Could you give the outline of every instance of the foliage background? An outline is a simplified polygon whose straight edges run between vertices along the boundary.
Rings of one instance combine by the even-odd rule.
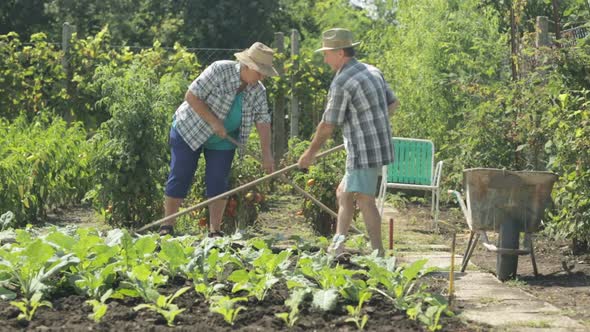
[[[392,119],[394,135],[433,139],[437,148],[437,159],[445,160],[443,185],[448,188],[460,188],[462,169],[472,167],[549,170],[559,173],[548,231],[587,242],[590,237],[589,199],[588,104],[590,46],[586,38],[569,47],[535,47],[535,17],[542,15],[550,18],[550,32],[589,24],[590,4],[584,0],[560,0],[556,9],[552,0],[501,0],[497,1],[455,0],[339,0],[177,1],[129,0],[119,1],[11,0],[0,3],[0,112],[4,132],[16,138],[36,123],[59,123],[60,119],[93,141],[87,172],[92,179],[87,181],[95,191],[90,196],[100,210],[124,195],[143,193],[152,198],[136,211],[146,211],[146,215],[127,215],[129,208],[113,208],[115,219],[140,223],[160,212],[156,193],[161,189],[167,166],[166,131],[171,116],[187,84],[200,72],[202,61],[186,48],[195,47],[243,49],[256,40],[271,44],[274,32],[296,29],[301,33],[301,55],[297,58],[284,57],[285,77],[266,81],[271,102],[278,94],[294,92],[299,96],[302,121],[300,125],[301,139],[309,139],[319,119],[332,74],[315,53],[322,30],[337,26],[350,28],[361,43],[357,57],[380,68],[403,104]],[[33,155],[37,143],[11,140],[0,156],[4,165],[0,193],[12,197],[2,209],[21,211],[31,219],[57,203],[47,202],[36,212],[27,212],[15,188],[26,186],[28,179],[19,174],[21,158],[15,151],[24,150]],[[64,55],[60,48],[62,23],[66,20],[78,27],[70,52]],[[153,179],[143,187],[123,176],[126,171]],[[145,136],[122,134],[140,123],[147,126]],[[81,185],[78,193],[62,204],[73,203],[89,185]],[[511,51],[511,32],[517,49]],[[132,167],[123,172],[122,160]],[[288,36],[285,41],[287,55],[290,51]],[[30,195],[40,195],[31,188]]]

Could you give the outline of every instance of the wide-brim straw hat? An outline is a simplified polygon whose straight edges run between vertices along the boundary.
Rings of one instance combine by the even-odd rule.
[[[274,51],[269,47],[264,44],[259,42],[255,42],[251,47],[243,51],[234,54],[237,59],[242,63],[249,67],[266,76],[277,76],[279,75],[275,68],[272,65],[273,61],[273,57]]]
[[[346,29],[339,28],[336,28],[325,31],[322,36],[322,48],[315,50],[317,52],[327,50],[334,50],[347,48],[356,46],[360,44],[360,42],[353,42],[353,37],[352,32]]]

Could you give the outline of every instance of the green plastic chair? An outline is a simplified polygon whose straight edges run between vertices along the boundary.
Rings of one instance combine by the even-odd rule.
[[[379,192],[378,199],[380,214],[383,215],[383,211],[386,191],[389,188],[423,190],[432,192],[432,203],[431,212],[433,215],[435,225],[438,220],[439,209],[440,181],[442,171],[443,161],[439,161],[435,166],[434,155],[434,144],[431,140],[409,138],[393,137],[392,142],[394,146],[395,156],[394,162],[382,167],[382,180]]]

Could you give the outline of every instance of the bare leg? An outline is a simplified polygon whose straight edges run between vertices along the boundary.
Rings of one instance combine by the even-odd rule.
[[[378,209],[376,204],[375,197],[360,193],[358,193],[357,200],[367,229],[373,250],[378,250],[379,256],[383,256],[385,252],[382,242],[381,231],[381,217]]]
[[[182,198],[177,198],[166,196],[165,197],[164,207],[165,211],[165,217],[172,215],[178,212],[179,209],[184,199]],[[165,225],[169,225],[173,226],[177,223],[175,218],[165,223]]]
[[[210,232],[219,232],[221,229],[221,224],[223,216],[224,211],[228,200],[226,199],[219,199],[209,204],[210,226]]]
[[[354,193],[344,192],[344,188],[342,180],[337,189],[336,193],[338,205],[338,216],[336,234],[347,235],[351,224],[354,213]]]

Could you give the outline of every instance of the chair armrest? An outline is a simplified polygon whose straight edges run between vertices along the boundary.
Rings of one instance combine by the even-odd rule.
[[[439,161],[436,166],[433,177],[433,186],[438,187],[440,186],[440,182],[442,173],[443,161]]]

